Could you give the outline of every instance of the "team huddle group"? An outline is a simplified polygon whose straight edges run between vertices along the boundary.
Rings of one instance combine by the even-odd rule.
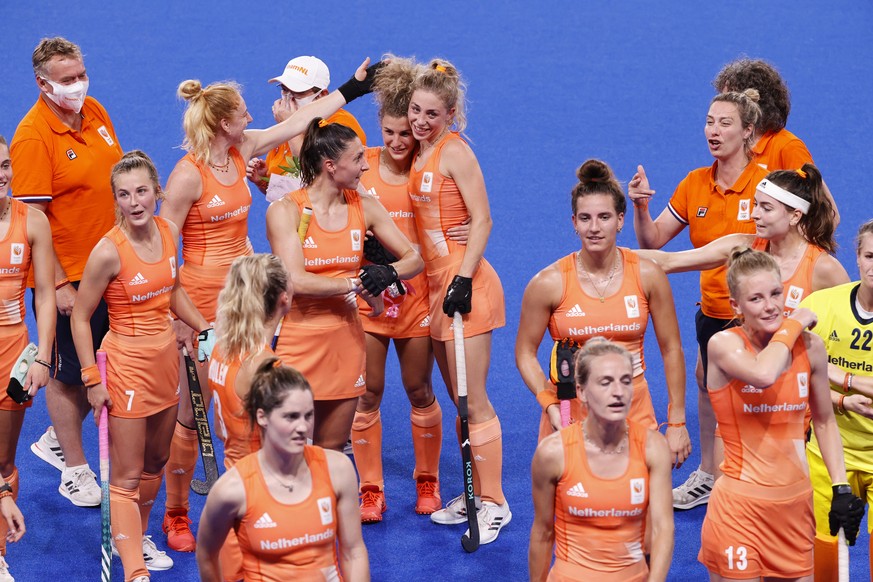
[[[123,152],[107,112],[92,96],[80,47],[61,37],[40,40],[32,56],[39,96],[8,142],[0,139],[0,373],[14,377],[0,403],[1,582],[12,580],[5,544],[24,535],[15,456],[25,411],[42,386],[52,424],[30,450],[61,471],[59,493],[78,506],[99,506],[102,494],[82,450],[82,422],[108,408],[112,552],[121,558],[126,581],[141,582],[174,563],[147,533],[150,511],[165,479],[167,508],[161,524],[169,549],[195,553],[202,580],[370,580],[361,524],[380,522],[387,507],[382,468],[381,404],[389,345],[393,342],[411,409],[416,512],[439,524],[476,524],[481,544],[492,543],[513,517],[502,489],[502,431],[486,391],[492,331],[506,324],[500,278],[483,256],[492,226],[484,176],[465,139],[464,83],[455,66],[439,58],[426,63],[392,56],[371,67],[366,60],[350,80],[331,92],[329,69],[315,56],[296,57],[271,81],[282,90],[272,109],[276,125],[256,131],[237,84],[182,81],[177,94],[186,101],[184,155],[162,187],[155,165],[144,151]],[[834,257],[837,207],[803,142],[784,128],[790,108],[787,87],[769,63],[744,58],[726,65],[716,78],[704,130],[714,164],[689,172],[655,220],[648,209],[654,192],[641,165],[624,192],[607,163],[592,159],[580,165],[570,201],[580,248],[538,272],[524,292],[516,346],[516,366],[541,407],[540,442],[532,463],[534,517],[529,550],[530,580],[665,581],[673,558],[673,511],[708,503],[699,558],[714,579],[836,580],[840,533],[853,545],[873,480],[867,438],[873,429],[873,367],[868,362],[873,334],[873,221],[857,234],[858,283]],[[701,270],[701,305],[696,317],[701,466],[671,494],[671,470],[688,459],[692,443],[685,426],[685,361],[668,273]],[[434,360],[456,404],[466,388],[476,516],[468,516],[464,494],[443,503],[439,475],[443,415],[430,384]],[[188,499],[199,447],[188,377],[180,363],[194,355],[205,404],[214,407],[214,433],[224,441],[226,471],[213,485],[193,536]],[[656,415],[645,374],[644,335],[651,317],[664,365],[669,410]],[[266,231],[272,254],[254,254],[248,236],[249,182],[267,196]],[[384,145],[372,148],[345,103],[373,92]],[[617,247],[629,197],[640,251]],[[29,346],[24,318],[26,288],[31,287],[39,341]],[[657,251],[687,226],[694,249],[675,253]],[[536,352],[547,330],[555,345],[545,372]],[[105,375],[97,366],[98,349],[107,355]],[[458,370],[455,337],[467,362]]]

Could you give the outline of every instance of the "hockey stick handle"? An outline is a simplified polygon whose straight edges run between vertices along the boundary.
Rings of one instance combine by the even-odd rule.
[[[567,427],[570,423],[571,409],[569,400],[560,400],[560,407],[561,427]]]
[[[308,207],[304,207],[302,211],[297,231],[301,245],[304,243],[313,212],[312,208]],[[282,327],[282,320],[280,320],[276,328],[271,345],[271,349],[275,352]]]
[[[110,511],[109,482],[109,447],[108,424],[108,407],[104,405],[101,411],[98,427],[99,459],[99,471],[101,483],[101,582],[110,582],[111,576],[111,534]],[[99,349],[96,354],[96,360],[101,379],[105,386],[107,383],[107,355],[105,351]]]
[[[848,546],[846,542],[844,530],[841,527],[838,533],[838,582],[849,582],[849,553]]]

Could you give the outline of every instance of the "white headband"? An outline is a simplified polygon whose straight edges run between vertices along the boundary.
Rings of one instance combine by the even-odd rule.
[[[757,186],[758,191],[775,199],[792,208],[799,210],[805,215],[809,212],[810,202],[805,200],[794,194],[786,190],[764,178]]]

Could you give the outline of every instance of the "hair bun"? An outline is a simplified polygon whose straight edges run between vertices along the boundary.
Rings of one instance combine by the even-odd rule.
[[[611,170],[605,162],[599,160],[593,159],[585,162],[578,168],[576,174],[579,181],[584,185],[607,183],[613,179]]]
[[[757,104],[760,100],[760,94],[758,90],[754,88],[748,88],[741,92]]]
[[[201,82],[198,80],[186,80],[179,84],[177,91],[178,96],[186,101],[192,101],[203,95],[203,90]]]

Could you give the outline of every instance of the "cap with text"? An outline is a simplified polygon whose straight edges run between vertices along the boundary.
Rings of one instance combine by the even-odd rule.
[[[315,87],[326,90],[330,81],[330,74],[327,65],[319,59],[313,56],[299,56],[288,62],[282,75],[269,80],[270,83],[279,82],[292,92],[304,92]]]

